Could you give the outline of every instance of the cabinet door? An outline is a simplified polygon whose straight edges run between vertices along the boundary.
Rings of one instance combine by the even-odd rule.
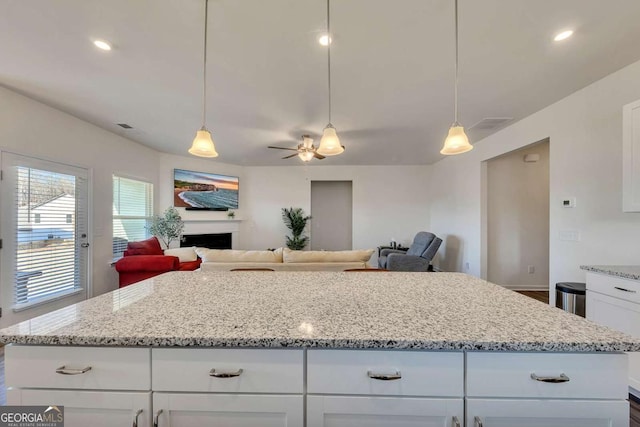
[[[445,399],[378,397],[315,396],[310,394],[307,398],[307,427],[359,427],[363,426],[372,427],[457,427],[456,420],[462,425],[464,412],[462,399]]]
[[[157,427],[290,427],[303,425],[303,397],[299,395],[236,395],[230,394],[154,393],[153,400],[154,416],[158,417]]]
[[[147,427],[151,425],[151,393],[137,392],[109,392],[75,391],[16,389],[10,389],[7,393],[8,405],[49,405],[64,406],[64,427],[98,427],[135,426],[136,419],[138,427]]]
[[[600,427],[629,427],[629,405],[627,401],[559,400],[519,400],[497,399],[467,399],[467,410],[466,427]]]
[[[636,337],[640,339],[640,304],[635,303],[612,297],[595,292],[587,291],[586,312],[586,317],[590,320]],[[629,385],[640,392],[640,353],[628,353],[629,359]]]

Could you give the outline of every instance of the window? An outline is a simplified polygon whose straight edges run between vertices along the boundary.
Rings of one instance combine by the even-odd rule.
[[[129,241],[136,241],[143,240],[149,236],[147,229],[150,220],[153,215],[153,184],[141,181],[117,176],[113,176],[113,254],[114,258],[121,257]]]
[[[2,212],[9,230],[13,230],[13,238],[6,238],[6,246],[2,251],[2,292],[5,297],[12,296],[12,311],[6,315],[13,316],[18,312],[63,297],[84,298],[88,284],[87,270],[88,248],[87,214],[88,208],[88,170],[9,153],[2,153],[2,169],[5,173],[1,186],[3,195]],[[67,224],[66,219],[69,214],[77,221],[73,224]]]

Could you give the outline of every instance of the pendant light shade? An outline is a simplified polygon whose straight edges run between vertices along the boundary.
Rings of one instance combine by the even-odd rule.
[[[340,143],[336,130],[330,123],[324,129],[322,137],[317,152],[322,155],[327,156],[331,156],[340,154],[344,152],[344,147]]]
[[[210,132],[203,126],[196,134],[191,147],[188,151],[190,154],[201,157],[208,157],[210,158],[218,156]]]
[[[314,158],[314,153],[311,151],[310,151],[299,152],[298,156],[302,161],[307,162]]]
[[[332,156],[340,154],[344,152],[344,148],[340,143],[335,127],[331,123],[331,43],[327,43],[327,66],[328,88],[328,114],[329,122],[323,131],[323,135],[316,153],[325,156]],[[330,0],[327,0],[327,35],[331,41],[330,18]]]
[[[466,134],[465,135],[464,128],[458,122],[458,39],[458,0],[455,0],[455,69],[454,73],[455,77],[454,92],[454,122],[450,128],[442,149],[440,151],[441,154],[446,155],[453,155],[465,153],[473,149]]]
[[[213,158],[218,156],[213,140],[210,133],[206,128],[205,124],[206,120],[206,76],[207,52],[208,4],[208,0],[205,0],[204,27],[204,31],[203,80],[203,112],[202,125],[201,129],[197,131],[196,135],[188,152],[194,156]]]
[[[446,155],[452,155],[461,154],[469,151],[473,149],[473,147],[469,142],[468,138],[464,131],[464,127],[463,127],[458,124],[454,124],[449,130],[447,138],[445,140],[444,145],[440,152],[441,154]]]

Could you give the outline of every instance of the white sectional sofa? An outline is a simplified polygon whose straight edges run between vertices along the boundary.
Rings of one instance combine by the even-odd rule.
[[[197,248],[196,252],[202,260],[201,271],[227,271],[237,268],[268,268],[278,271],[342,271],[346,269],[371,267],[367,264],[374,251],[374,249],[341,251],[294,251],[287,248],[279,248],[273,251],[229,250],[222,250]]]

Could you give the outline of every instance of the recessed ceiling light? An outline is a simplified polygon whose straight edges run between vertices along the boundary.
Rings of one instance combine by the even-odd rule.
[[[93,42],[96,47],[102,50],[109,51],[112,49],[111,44],[106,41],[102,40],[94,40]]]
[[[318,42],[323,46],[328,46],[331,41],[331,38],[327,35],[326,34],[319,37]]]
[[[566,39],[572,36],[573,34],[573,30],[567,30],[559,33],[554,37],[554,41],[561,41]]]

